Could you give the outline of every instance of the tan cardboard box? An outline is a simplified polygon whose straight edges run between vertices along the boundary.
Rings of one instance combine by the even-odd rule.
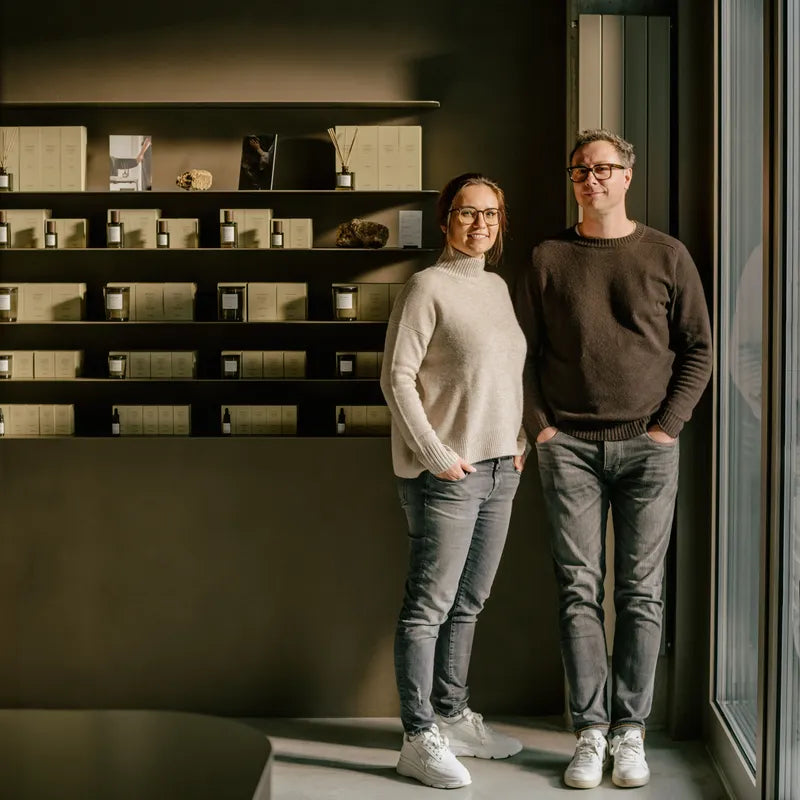
[[[242,351],[241,356],[241,374],[242,378],[263,378],[263,360],[262,351]]]
[[[74,218],[56,218],[54,219],[58,241],[58,249],[79,249],[86,248],[88,235],[88,222],[86,219]]]
[[[39,405],[39,435],[46,436],[51,436],[55,435],[55,409],[54,405]]]
[[[262,373],[264,378],[283,378],[285,370],[284,359],[284,351],[263,351],[262,355],[263,371]]]
[[[58,321],[78,321],[84,319],[86,288],[86,283],[56,283],[51,285],[52,319]]]
[[[173,379],[191,379],[196,377],[196,351],[175,351],[171,353],[171,370]]]
[[[123,245],[125,249],[157,248],[157,221],[161,216],[161,211],[157,209],[119,209],[120,220],[123,224]],[[107,219],[110,220],[110,209]]]
[[[251,282],[247,284],[247,314],[246,319],[251,322],[275,321],[277,317],[277,284],[273,283]]]
[[[268,420],[267,407],[263,405],[251,406],[251,428],[253,435],[265,435],[269,433],[268,426]]]
[[[165,406],[157,406],[157,427],[158,435],[167,435],[172,436],[174,433],[174,411],[173,406],[169,405]]]
[[[154,351],[150,353],[150,377],[154,379],[172,378],[172,353],[168,351]]]
[[[53,351],[34,351],[33,355],[34,359],[34,379],[55,379],[55,355]]]
[[[131,351],[128,356],[128,377],[136,379],[145,379],[151,377],[151,353],[148,351]]]
[[[34,351],[12,351],[14,357],[13,362],[13,375],[14,379],[30,380],[34,379],[35,372],[34,369]]]
[[[42,191],[42,162],[41,139],[41,128],[34,126],[21,126],[19,130],[19,172],[16,191]]]
[[[120,435],[127,436],[142,435],[143,431],[143,413],[142,406],[124,405],[120,405],[112,407],[118,410],[120,419]]]
[[[9,226],[9,246],[13,248],[44,248],[44,232],[45,220],[51,218],[51,211],[47,209],[7,209],[6,213]]]
[[[270,435],[280,435],[282,432],[282,413],[281,406],[275,405],[265,406],[267,414],[267,433]]]
[[[389,285],[385,283],[359,283],[359,302],[358,319],[365,321],[383,321],[388,319],[389,313]]]
[[[199,247],[199,220],[196,218],[166,218],[167,228],[170,235],[170,249],[191,249]]]
[[[232,420],[233,424],[233,432],[238,435],[252,435],[252,416],[251,407],[247,405],[242,405],[234,408],[236,412]],[[232,413],[233,416],[233,409],[231,409]]]
[[[193,321],[195,316],[195,298],[197,288],[195,282],[166,282],[162,284],[163,294],[164,319],[170,321]]]
[[[400,167],[398,126],[392,125],[380,125],[378,129],[378,158],[379,190],[398,191],[400,183],[399,178]]]
[[[283,282],[276,284],[276,296],[277,320],[307,320],[307,283],[291,283]]]
[[[366,424],[367,432],[372,435],[384,435],[389,432],[387,427],[386,416],[384,410],[385,406],[377,406],[369,405],[365,407],[366,409]]]
[[[410,126],[398,126],[398,188],[403,191],[408,190],[418,191],[422,189],[421,176],[422,128],[416,125]]]
[[[23,301],[20,309],[18,308],[18,317],[19,321],[32,322],[51,321],[53,317],[52,298],[52,283],[27,283],[22,285],[22,289],[18,294],[18,305],[19,307],[19,295],[23,295]]]
[[[313,246],[313,220],[310,218],[293,218],[288,220],[288,242],[286,230],[284,234],[285,248],[290,249],[311,249]]]
[[[54,406],[54,415],[55,435],[66,436],[74,435],[75,431],[74,420],[74,404],[58,404]]]
[[[284,377],[289,378],[304,378],[306,375],[306,351],[284,351],[283,355],[284,369]]]
[[[27,436],[37,436],[40,434],[39,425],[39,405],[34,405],[25,404],[16,406],[14,413],[15,420],[15,424],[20,431],[20,435]],[[19,416],[19,420],[15,419]]]
[[[238,232],[239,236],[238,247],[247,249],[254,248],[270,248],[270,234],[271,222],[273,214],[272,209],[244,209],[242,213],[242,221],[238,223]]]
[[[136,313],[135,317],[137,321],[159,321],[164,320],[165,316],[164,311],[164,292],[162,283],[136,283],[135,302]]]
[[[41,162],[40,169],[41,180],[39,190],[47,192],[59,191],[61,187],[61,132],[58,126],[44,126],[40,129],[40,137],[39,141]]]
[[[158,436],[158,406],[152,405],[141,405],[142,417],[142,434],[148,436]]]
[[[296,435],[297,431],[297,405],[285,405],[281,407],[281,433],[285,435]]]
[[[62,191],[86,191],[86,161],[87,139],[87,128],[83,126],[61,126],[61,166],[60,187]]]
[[[361,351],[363,352],[356,352],[356,361],[355,365],[356,377],[361,378],[378,378],[377,353],[373,352]]]
[[[187,436],[191,434],[191,415],[190,417],[191,407],[188,405],[177,405],[173,407],[173,431],[174,435]]]
[[[347,432],[352,435],[365,435],[369,432],[367,428],[366,413],[366,406],[362,405],[350,406],[350,420]]]

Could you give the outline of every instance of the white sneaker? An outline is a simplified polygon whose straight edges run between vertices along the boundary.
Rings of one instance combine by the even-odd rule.
[[[564,781],[567,786],[574,788],[594,788],[601,783],[608,756],[608,745],[603,731],[596,728],[590,728],[582,731],[578,739],[574,755],[564,773]]]
[[[500,759],[509,757],[521,751],[522,743],[517,739],[498,732],[484,723],[481,715],[467,708],[455,717],[447,718],[437,717],[440,730],[447,738],[450,750],[457,756],[469,756],[488,759]]]
[[[638,787],[646,785],[649,781],[650,773],[645,757],[642,731],[637,728],[625,728],[619,733],[612,736],[610,740],[610,750],[614,761],[612,773],[612,780],[615,785],[621,787]]]
[[[448,747],[447,737],[442,736],[435,724],[430,729],[411,736],[405,734],[399,759],[396,769],[400,775],[411,777],[431,787],[444,789],[461,787],[471,784],[471,777],[467,769],[459,762],[454,754]]]

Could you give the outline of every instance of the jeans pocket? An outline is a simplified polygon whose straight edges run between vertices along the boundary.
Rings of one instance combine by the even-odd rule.
[[[545,441],[541,442],[534,442],[536,449],[541,447],[546,446],[554,442],[558,439],[563,435],[561,430],[559,428],[553,436]]]
[[[653,438],[647,430],[643,435],[645,436],[648,441],[655,445],[659,447],[673,447],[678,441],[677,437],[669,442],[665,442],[659,441]]]

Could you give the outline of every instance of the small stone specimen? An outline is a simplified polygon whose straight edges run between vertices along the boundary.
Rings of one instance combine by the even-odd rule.
[[[213,179],[212,173],[206,170],[198,169],[192,169],[177,176],[176,183],[181,189],[196,191],[206,190],[211,187]]]
[[[356,218],[348,222],[340,224],[337,229],[336,246],[347,248],[379,248],[385,246],[388,239],[389,231],[387,227],[379,223]]]

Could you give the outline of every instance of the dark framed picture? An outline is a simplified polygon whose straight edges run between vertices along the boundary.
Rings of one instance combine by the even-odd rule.
[[[270,190],[273,186],[273,181],[277,140],[277,134],[249,134],[243,138],[239,186],[239,190]]]

